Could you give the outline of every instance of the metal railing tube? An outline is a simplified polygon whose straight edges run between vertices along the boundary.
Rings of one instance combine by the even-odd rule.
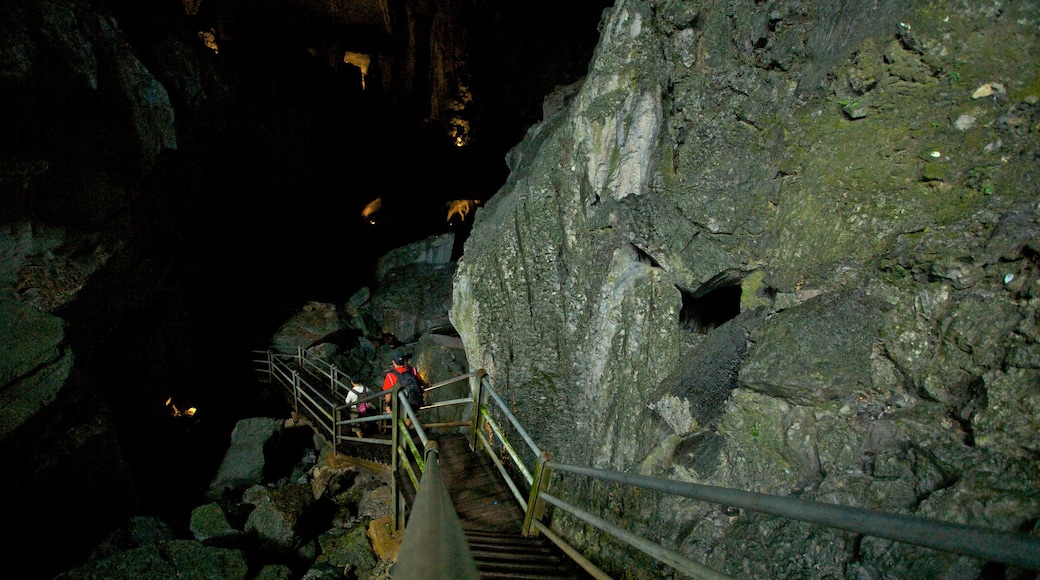
[[[416,475],[411,463],[408,459],[407,453],[403,447],[398,447],[396,451],[404,462],[404,468],[415,489],[418,489],[419,480],[419,476]]]
[[[494,454],[490,452],[490,444],[482,433],[478,433],[479,440],[484,446],[485,450],[499,471],[508,487],[509,487],[515,498],[520,505],[522,510],[526,512],[528,505],[523,495],[519,490],[509,474],[501,460]]]
[[[336,442],[340,440],[342,436],[341,423],[341,412],[339,408],[336,408],[332,411],[334,412],[333,433],[333,438],[332,453],[334,458],[337,454],[337,447]]]
[[[461,375],[452,378],[432,385],[423,390],[427,392],[465,380],[477,375],[478,371],[474,371]]]
[[[294,370],[292,373],[293,390],[294,400],[294,408],[298,414],[299,408],[300,376],[298,372]]]
[[[400,408],[403,408],[406,414],[412,422],[412,425],[424,446],[428,443],[429,439],[412,408],[406,401],[404,393],[399,390],[401,389],[396,389],[399,398]]]
[[[509,409],[502,398],[498,394],[485,376],[481,382],[488,382],[486,387],[489,394],[506,416],[510,422],[531,449],[536,457],[541,455],[541,450]]]
[[[339,425],[352,425],[370,422],[383,421],[391,418],[392,415],[384,414],[382,415],[377,415],[365,417],[360,417],[356,419],[340,420]],[[338,407],[336,411],[342,411],[343,407]]]
[[[474,378],[474,384],[470,387],[474,394],[472,416],[472,422],[470,438],[470,449],[476,452],[478,440],[477,436],[480,431],[482,416],[483,416],[481,411],[484,405],[485,392],[484,387],[484,378],[487,374],[481,369]]]
[[[406,444],[406,445],[402,447],[402,453],[406,450],[410,452],[418,467],[421,472],[425,470],[425,466],[422,452],[420,452],[409,432],[403,421],[399,421],[398,429],[399,428]],[[424,442],[424,447],[425,449],[426,442]],[[419,484],[416,480],[415,485]]]
[[[485,416],[484,420],[492,429],[492,430],[501,442],[503,447],[512,459],[514,463],[524,476],[528,484],[533,483],[533,477],[513,447],[505,437],[502,432],[500,427],[496,421],[491,417],[489,412],[485,409],[483,412]],[[490,444],[488,445],[490,455]]]
[[[542,493],[541,498],[545,501],[606,532],[641,550],[647,554],[685,574],[700,580],[728,580],[732,577],[720,573],[690,559],[678,552],[659,545],[586,511],[571,505],[547,493]]]
[[[398,471],[400,467],[399,454],[400,435],[396,423],[396,418],[398,415],[398,402],[396,398],[391,398],[391,435],[392,447],[391,445],[392,469],[391,474],[392,500],[391,505],[393,514],[392,523],[392,530],[396,533],[404,528],[401,490],[398,481]]]
[[[346,435],[342,435],[338,440],[343,441],[361,443],[369,445],[379,445],[389,447],[392,445],[391,441],[382,439],[374,438],[357,437]]]
[[[321,402],[330,407],[334,407],[335,403],[329,399],[316,388],[312,384],[304,378],[299,379],[303,384],[307,386],[308,390],[315,396],[321,399]],[[314,404],[319,404],[316,400]]]
[[[425,580],[441,578],[476,580],[480,577],[479,572],[458,518],[455,507],[445,486],[439,468],[437,442],[430,441],[425,453],[427,468],[418,487],[413,508],[394,569],[393,576],[395,580]]]
[[[471,421],[455,421],[453,422],[428,423],[424,424],[426,429],[435,429],[455,427],[466,427],[471,426]]]
[[[450,400],[442,401],[423,406],[423,409],[433,409],[442,407],[453,406],[470,403],[472,402],[472,399],[467,397],[467,398],[452,399]]]
[[[560,464],[552,462],[548,465],[555,470],[578,474],[715,503],[783,517],[960,554],[989,561],[995,561],[1029,569],[1040,569],[1040,540],[1026,534],[994,531],[982,528],[846,506],[752,492],[626,473]]]
[[[557,535],[549,528],[540,521],[536,520],[532,523],[536,529],[550,540],[573,560],[582,568],[597,580],[614,580],[594,564],[576,549]]]

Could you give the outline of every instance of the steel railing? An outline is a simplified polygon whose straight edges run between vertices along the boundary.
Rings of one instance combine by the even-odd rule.
[[[426,469],[417,490],[409,525],[403,539],[393,574],[394,580],[422,580],[442,578],[465,580],[476,580],[480,577],[478,569],[461,526],[449,493],[445,486],[439,470],[439,452],[436,441],[429,441],[426,446],[425,459]]]
[[[392,391],[375,391],[349,404],[340,401],[339,393],[347,393],[354,381],[334,365],[310,355],[300,346],[294,353],[270,349],[266,351],[255,351],[254,365],[264,382],[278,382],[292,393],[294,410],[305,417],[332,442],[334,450],[343,442],[349,442],[391,447],[392,491],[393,527],[395,531],[404,527],[405,507],[397,474],[403,473],[417,490],[427,465],[424,455],[430,441],[425,428],[463,427],[471,425],[471,421],[454,421],[423,424],[419,419],[420,411],[470,404],[474,401],[469,397],[440,401],[413,410],[397,384]],[[390,439],[352,436],[353,431],[372,421],[390,425]],[[358,405],[363,403],[376,404],[380,409],[384,408],[383,398],[391,396],[391,412],[368,416],[355,416]],[[477,376],[475,371],[433,385],[425,389],[426,394]],[[334,395],[329,399],[328,392]]]
[[[650,490],[844,530],[1029,569],[1040,569],[1040,540],[1028,534],[1005,532],[865,509],[626,473],[565,464],[552,461],[549,455],[538,447],[494,389],[487,377],[482,375],[480,388],[488,397],[478,396],[473,433],[474,449],[484,449],[495,463],[524,511],[523,535],[542,533],[595,578],[610,578],[549,526],[546,517],[546,503],[602,531],[691,577],[713,580],[728,577],[675,550],[650,540],[577,506],[571,505],[550,492],[556,474],[566,473],[628,486],[633,489]],[[514,447],[510,445],[502,427],[492,419],[492,409],[497,409],[529,449],[535,461],[525,465]],[[499,439],[503,453],[495,455],[491,439],[485,436],[481,421],[486,421],[494,437]],[[514,461],[514,469],[508,469],[501,457]],[[495,405],[487,406],[485,398]],[[529,492],[525,499],[523,489]]]
[[[424,404],[418,411],[411,408],[397,386],[393,393],[392,413],[361,420],[390,420],[394,479],[393,501],[394,523],[398,530],[404,527],[404,508],[396,474],[403,470],[416,490],[427,466],[425,452],[431,445],[426,429],[469,427],[470,448],[489,457],[525,514],[522,530],[524,536],[543,534],[595,578],[610,578],[552,527],[548,505],[606,533],[690,577],[714,580],[727,577],[675,550],[634,533],[583,508],[569,504],[552,492],[554,480],[560,485],[562,474],[582,477],[698,500],[888,539],[1027,569],[1040,569],[1040,540],[1028,534],[1005,532],[859,508],[758,493],[554,462],[535,442],[502,399],[482,369],[430,386],[427,393],[468,379],[471,396]],[[318,408],[323,401],[311,392],[312,385],[283,363],[288,358],[298,358],[300,367],[307,358],[301,349],[296,355],[268,355],[268,374],[293,389],[297,407],[322,416],[310,418],[325,426],[325,412]],[[419,412],[460,405],[472,407],[468,420],[421,424]],[[337,420],[345,405],[332,413],[331,430],[335,441],[351,440],[374,444],[387,444],[377,439],[359,439],[343,436],[342,429],[358,422]],[[335,386],[337,370],[318,372]],[[304,368],[321,370],[323,363],[312,361]],[[386,393],[377,393],[360,401],[383,397]],[[518,448],[511,442],[518,440],[524,444]]]

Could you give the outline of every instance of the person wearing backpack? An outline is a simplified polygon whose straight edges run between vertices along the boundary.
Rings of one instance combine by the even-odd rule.
[[[372,410],[373,405],[368,402],[357,403],[358,400],[369,395],[369,388],[352,380],[352,385],[344,399],[345,404],[349,405],[349,413],[351,421],[363,416],[367,416]],[[362,424],[354,424],[353,429],[356,437],[363,438],[363,431]]]
[[[393,368],[386,374],[383,385],[382,390],[388,392],[385,396],[386,412],[391,413],[391,399],[392,389],[400,382],[402,386],[401,390],[405,392],[406,398],[414,411],[418,411],[423,403],[424,397],[422,380],[415,368],[410,366],[407,361],[407,355],[400,351],[395,351],[392,356]]]

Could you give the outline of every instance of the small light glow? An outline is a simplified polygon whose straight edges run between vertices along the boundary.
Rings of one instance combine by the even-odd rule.
[[[362,217],[370,223],[374,225],[376,222],[372,216],[376,213],[380,211],[382,204],[382,197],[373,200],[366,205],[362,212]]]
[[[366,86],[366,79],[371,62],[371,57],[367,54],[348,51],[344,53],[343,62],[355,66],[360,69],[361,75],[361,87],[363,91]]]
[[[481,201],[479,200],[464,199],[451,201],[446,204],[448,209],[447,220],[450,224],[453,217],[458,216],[460,222],[464,222],[471,211],[476,207],[480,205]]]
[[[216,41],[216,35],[214,30],[211,29],[207,31],[200,31],[196,34],[206,47],[212,50],[215,54],[219,54],[219,47]]]
[[[197,411],[197,407],[191,407],[183,411],[180,410],[172,401],[172,396],[165,401],[165,406],[170,408],[172,416],[177,417],[184,416],[189,417],[193,416]]]
[[[456,118],[452,118],[449,122],[450,126],[449,133],[456,147],[464,147],[470,142],[470,123],[464,119]]]
[[[470,122],[464,118],[467,109],[473,102],[473,95],[468,85],[460,82],[458,85],[456,93],[453,98],[449,99],[446,105],[448,109],[454,112],[454,116],[451,117],[448,122],[448,132],[456,147],[464,147],[472,140],[470,135],[471,129]]]

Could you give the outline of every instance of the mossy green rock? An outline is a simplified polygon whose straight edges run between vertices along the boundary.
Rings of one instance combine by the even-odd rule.
[[[166,580],[172,578],[182,578],[192,580],[224,579],[235,580],[247,578],[248,567],[241,552],[225,548],[207,547],[196,541],[182,540],[170,540],[119,553],[102,560],[86,564],[78,568],[60,574],[57,578],[63,580],[91,580],[101,578],[132,578],[146,580]]]
[[[782,311],[765,323],[760,332],[751,338],[753,344],[738,377],[748,388],[801,405],[818,404],[869,386],[872,347],[878,335],[879,309],[867,297],[855,292],[817,297],[791,309]]]
[[[1040,142],[1038,100],[1018,97],[1039,87],[1035,55],[1040,49],[1035,3],[1003,3],[997,6],[864,0],[844,3],[742,3],[620,0],[603,18],[601,40],[586,78],[512,153],[510,180],[478,213],[456,275],[451,316],[473,368],[484,368],[515,414],[556,460],[625,471],[638,470],[734,487],[957,518],[975,493],[979,522],[1009,530],[1036,521],[1040,508],[1013,498],[1038,481],[1035,447],[1015,439],[1035,440],[1037,333],[1037,238]],[[638,526],[736,576],[845,575],[850,561],[867,577],[978,574],[981,566],[955,558],[933,558],[918,548],[901,548],[897,559],[872,548],[868,556],[833,532],[697,506],[572,486],[559,493],[624,515]],[[697,396],[672,385],[701,345],[712,344],[730,319],[755,311],[762,318],[737,363],[737,384],[716,423],[694,422]],[[578,525],[560,524],[611,571],[650,570],[642,556],[610,547]],[[1007,474],[1010,500],[992,491],[988,473]],[[1002,82],[1008,93],[972,99],[976,87]],[[667,415],[646,409],[667,399]]]

